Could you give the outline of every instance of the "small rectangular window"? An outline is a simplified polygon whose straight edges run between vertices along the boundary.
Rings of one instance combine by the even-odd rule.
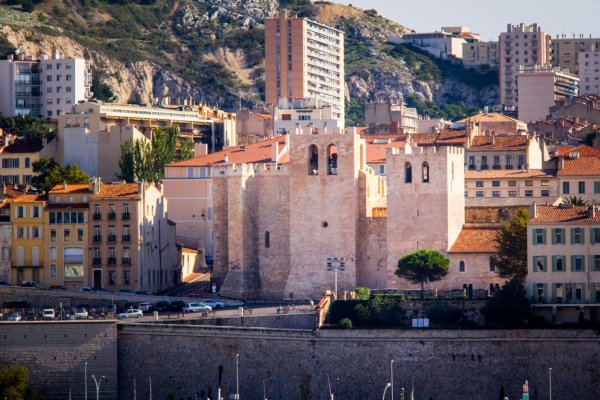
[[[492,191],[492,197],[500,197],[500,191]]]
[[[508,186],[511,187],[516,187],[516,181],[512,180],[513,181],[508,181]]]
[[[533,186],[533,180],[525,180],[525,186]]]
[[[480,188],[483,187],[484,187],[484,182],[482,181],[476,181],[476,187]]]
[[[570,192],[570,186],[569,182],[563,182],[562,189],[563,187],[563,194],[569,194]]]
[[[516,197],[517,195],[517,191],[512,190],[510,191],[509,192],[509,197]]]
[[[533,191],[531,190],[525,190],[525,197],[533,197]]]
[[[500,181],[492,181],[492,187],[500,187]]]
[[[578,193],[581,194],[585,194],[585,182],[581,181],[579,182],[578,183]]]
[[[545,187],[550,186],[550,181],[548,180],[541,180],[541,186]]]
[[[476,197],[484,197],[484,192],[482,191],[477,191],[476,193]]]
[[[541,196],[544,197],[549,197],[550,193],[549,190],[541,190]]]

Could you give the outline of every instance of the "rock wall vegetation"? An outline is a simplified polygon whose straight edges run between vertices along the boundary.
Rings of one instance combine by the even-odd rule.
[[[386,43],[388,35],[398,35],[408,29],[378,15],[376,11],[325,2],[313,3],[307,0],[88,0],[81,1],[65,0],[43,1],[13,0],[12,5],[0,4],[0,51],[14,46],[22,53],[38,56],[43,52],[61,51],[66,56],[83,56],[91,60],[95,75],[94,90],[101,99],[125,102],[147,103],[167,95],[172,98],[190,98],[232,110],[241,103],[247,107],[262,100],[264,88],[263,24],[265,18],[276,16],[283,9],[300,16],[305,16],[346,31],[346,75],[349,124],[360,124],[362,120],[362,103],[374,100],[404,100],[431,116],[461,116],[482,106],[497,103],[497,76],[493,73],[485,75],[465,70],[462,66],[435,59],[413,48]]]

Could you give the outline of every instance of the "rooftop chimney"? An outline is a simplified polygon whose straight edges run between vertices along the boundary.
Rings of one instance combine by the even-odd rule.
[[[533,202],[532,209],[533,209],[532,216],[533,218],[537,218],[537,202]]]
[[[225,154],[224,157],[224,162],[227,163],[229,162],[229,158],[228,154]]]

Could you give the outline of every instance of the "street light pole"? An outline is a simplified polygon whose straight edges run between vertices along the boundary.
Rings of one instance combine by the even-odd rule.
[[[552,369],[550,366],[549,371],[549,400],[552,400]]]
[[[392,359],[390,363],[390,369],[391,381],[390,379],[391,387],[391,400],[395,399],[394,398],[394,381],[393,370],[393,366],[394,360]]]
[[[103,376],[98,380],[97,381],[94,375],[92,375],[92,377],[95,383],[96,389],[96,400],[100,400],[99,399],[100,386],[102,382],[102,379],[106,379],[105,376]]]
[[[84,388],[85,392],[84,394],[85,400],[89,399],[88,398],[87,381],[87,366],[88,362],[86,360],[85,365],[85,375]]]
[[[236,354],[236,400],[238,400],[240,399],[239,390],[239,354],[240,353]]]
[[[383,400],[385,400],[385,395],[387,390],[391,385],[392,384],[388,382],[385,387],[383,392],[382,399]]]
[[[334,257],[336,258],[328,258],[326,265],[328,271],[334,270],[334,291],[335,299],[337,299],[338,287],[338,271],[345,271],[345,262],[344,258],[340,258]]]

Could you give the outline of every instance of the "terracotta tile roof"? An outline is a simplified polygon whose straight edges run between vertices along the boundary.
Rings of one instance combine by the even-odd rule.
[[[535,177],[540,178],[553,178],[557,171],[554,170],[532,170],[527,171],[517,170],[494,170],[472,171],[465,171],[464,175],[466,180],[471,179],[483,179],[506,178],[512,178],[516,179],[523,178],[531,178]]]
[[[558,161],[559,167],[557,171],[557,176],[561,177],[568,176],[595,176],[600,175],[600,156],[585,156],[571,159],[563,158]],[[560,168],[561,163],[564,165]]]
[[[494,253],[498,251],[496,239],[501,229],[495,225],[491,226],[465,225],[461,231],[457,239],[450,249],[449,253]]]
[[[452,125],[443,128],[436,139],[436,144],[443,145],[456,145],[463,146],[466,141],[466,129],[462,128],[456,128]]]
[[[19,153],[36,153],[43,149],[42,139],[30,139],[18,138],[13,142],[3,148],[2,152],[14,154]]]
[[[581,145],[579,146],[557,146],[555,153],[555,157],[569,157],[573,153],[579,153],[579,156],[585,157],[588,156],[600,156],[600,150],[586,145]]]
[[[525,123],[502,114],[498,113],[480,113],[460,120],[456,123],[465,123],[469,121],[476,123],[487,122],[520,122],[524,124]]]
[[[600,211],[596,210],[594,217],[588,217],[588,206],[578,206],[568,207],[537,205],[537,216],[530,218],[529,223],[544,223],[577,222],[589,222],[600,223]]]
[[[252,163],[272,163],[272,143],[278,142],[280,151],[285,142],[285,136],[279,136],[274,138],[270,138],[260,142],[244,145],[246,150],[242,150],[240,146],[235,146],[229,147],[221,151],[193,158],[188,160],[172,163],[166,166],[173,167],[191,167],[214,166],[224,166],[233,164]],[[289,155],[287,152],[280,158],[279,163],[289,163]],[[229,161],[224,161],[226,155]]]
[[[101,185],[100,189],[98,194],[94,194],[89,197],[92,199],[139,199],[142,197],[138,192],[138,183],[122,183],[116,184],[110,183],[106,183]]]
[[[90,192],[90,184],[66,184],[66,188],[64,184],[58,184],[50,190],[49,194],[66,194],[81,193],[85,193]]]
[[[46,195],[38,194],[26,193],[28,194],[23,194],[15,199],[14,198],[13,202],[20,203],[28,203],[39,202],[43,202],[47,200],[47,196]]]
[[[474,136],[469,150],[472,151],[520,151],[527,150],[529,141],[529,137],[526,135],[522,135],[500,136],[496,135],[495,137],[489,136]]]
[[[251,113],[261,118],[266,119],[271,119],[272,117],[271,115],[262,113]]]
[[[16,190],[14,185],[10,185],[6,184],[8,185],[0,185],[0,199],[5,200],[9,200],[17,198],[22,195],[25,194],[26,187],[23,185],[18,185]]]
[[[387,148],[397,148],[404,147],[406,135],[404,134],[362,134],[360,139],[364,139],[366,143],[366,164],[376,164],[385,163],[386,159],[386,154]]]

